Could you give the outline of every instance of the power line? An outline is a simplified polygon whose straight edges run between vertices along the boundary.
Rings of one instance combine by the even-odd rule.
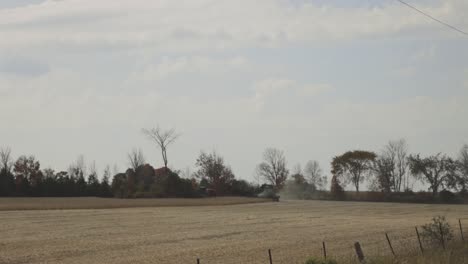
[[[440,20],[424,12],[417,8],[402,0],[395,0],[397,1],[404,5],[405,5],[410,8],[433,20],[449,28],[467,36],[468,36],[468,33],[451,25]]]

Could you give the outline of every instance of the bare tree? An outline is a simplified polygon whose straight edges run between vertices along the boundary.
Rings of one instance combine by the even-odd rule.
[[[283,151],[273,148],[269,148],[265,150],[263,155],[264,161],[257,166],[257,174],[278,189],[282,188],[288,176],[289,172],[287,168],[286,169],[287,163]]]
[[[107,177],[107,179],[110,179],[112,175],[110,174],[112,174],[111,170],[110,165],[106,165],[106,166],[103,173],[103,179]]]
[[[76,162],[69,166],[68,173],[74,178],[84,178],[87,173],[87,168],[84,157],[83,155],[79,155],[76,161]]]
[[[118,165],[116,164],[114,164],[112,170],[113,175],[119,174],[119,170],[120,170]]]
[[[98,174],[96,166],[96,162],[94,160],[89,166],[88,172],[89,170],[89,175],[93,175],[97,177]]]
[[[0,151],[0,169],[4,169],[8,172],[10,172],[13,165],[11,153],[11,149],[8,147],[4,148],[1,148]]]
[[[390,174],[392,181],[392,190],[396,192],[400,192],[403,185],[403,189],[407,189],[409,186],[409,180],[410,178],[407,172],[408,170],[408,165],[407,161],[408,155],[408,146],[404,138],[396,141],[391,141],[386,145],[384,150],[381,156],[385,161],[391,169]]]
[[[190,166],[186,166],[184,170],[180,173],[182,178],[189,179],[191,179],[193,176],[193,174]]]
[[[461,188],[463,191],[467,191],[468,187],[468,144],[465,144],[461,149],[459,154],[458,161],[460,173],[460,182]]]
[[[300,163],[297,163],[297,164],[293,166],[292,170],[292,174],[302,175],[303,173],[302,167]]]
[[[164,164],[165,168],[167,168],[168,161],[167,156],[167,147],[175,141],[179,136],[173,128],[168,130],[162,130],[158,125],[156,128],[146,129],[142,129],[143,133],[151,140],[155,142],[159,147],[161,151],[162,157]]]
[[[136,172],[138,167],[139,167],[145,164],[146,163],[145,158],[141,150],[142,149],[138,149],[134,148],[127,156],[130,167]]]
[[[262,176],[257,172],[257,168],[253,173],[254,184],[255,182],[259,188],[261,185]]]
[[[314,160],[311,160],[306,163],[304,171],[305,177],[306,179],[309,183],[314,185],[317,189],[322,190],[324,189],[327,183],[327,178],[323,174],[322,170],[318,162]]]

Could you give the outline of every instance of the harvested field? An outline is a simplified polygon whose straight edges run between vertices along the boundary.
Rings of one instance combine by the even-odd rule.
[[[11,210],[43,210],[66,209],[101,209],[122,208],[145,207],[169,207],[192,206],[204,206],[227,205],[243,204],[272,201],[269,199],[265,199],[241,197],[198,198],[196,199],[169,198],[161,199],[121,199],[107,198],[85,197],[71,197],[69,198],[0,198],[0,211]]]
[[[352,255],[352,246],[355,241],[360,241],[367,255],[389,255],[384,232],[388,232],[397,253],[418,249],[413,227],[428,222],[432,216],[439,214],[444,215],[455,225],[457,218],[468,218],[468,207],[464,205],[432,205],[311,201],[285,201],[278,203],[261,203],[225,206],[132,208],[114,209],[0,211],[0,262],[5,263],[196,263],[196,257],[200,258],[202,263],[268,263],[267,249],[272,248],[274,263],[303,263],[308,256],[321,254],[320,247],[323,240],[327,242],[329,256],[348,257]]]

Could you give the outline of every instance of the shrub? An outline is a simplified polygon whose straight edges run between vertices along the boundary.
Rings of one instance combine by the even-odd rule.
[[[234,179],[230,184],[228,187],[228,192],[230,195],[239,196],[247,196],[251,197],[255,196],[256,190],[257,192],[256,187],[248,183],[247,181],[243,180],[238,180]]]
[[[336,264],[338,263],[334,260],[328,259],[321,259],[312,258],[308,259],[305,263],[306,264]]]
[[[447,190],[444,190],[439,193],[439,201],[443,203],[453,203],[457,202],[457,198],[455,194]]]
[[[430,242],[428,243],[434,244],[441,243],[442,239],[442,234],[444,241],[448,241],[452,240],[454,236],[452,227],[450,225],[446,220],[445,216],[437,216],[432,218],[432,222],[422,226],[422,231],[421,235],[425,241]]]

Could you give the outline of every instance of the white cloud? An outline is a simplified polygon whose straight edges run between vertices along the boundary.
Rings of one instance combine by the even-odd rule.
[[[433,44],[431,45],[426,46],[428,47],[422,48],[415,53],[411,59],[414,61],[420,61],[433,59],[436,55],[437,50],[437,46]]]
[[[327,84],[302,84],[290,79],[279,79],[271,78],[258,81],[253,84],[254,95],[252,100],[256,109],[260,111],[274,113],[276,109],[281,109],[285,107],[286,104],[291,104],[287,107],[291,110],[303,104],[304,100],[310,102],[310,100],[323,93],[332,90],[331,85]]]
[[[157,63],[147,63],[142,71],[136,71],[131,78],[137,80],[153,81],[162,80],[171,76],[175,76],[190,73],[199,73],[214,74],[236,70],[248,70],[249,64],[248,60],[244,57],[239,56],[223,59],[214,59],[209,57],[197,56],[184,56],[175,58],[163,57],[161,61]]]
[[[98,164],[123,161],[126,151],[137,145],[154,154],[150,159],[158,160],[157,153],[139,133],[140,129],[159,123],[164,126],[174,126],[183,133],[179,144],[174,145],[173,166],[180,168],[192,163],[201,148],[217,147],[241,177],[247,178],[265,147],[274,145],[285,149],[292,164],[302,159],[319,159],[326,171],[331,156],[354,147],[375,149],[393,137],[406,137],[416,151],[448,151],[468,134],[465,119],[468,114],[467,97],[449,93],[439,98],[427,96],[434,70],[420,67],[426,60],[437,60],[448,52],[443,42],[457,41],[457,35],[396,3],[391,3],[375,8],[342,8],[310,4],[292,5],[282,0],[237,1],[223,0],[144,1],[110,0],[68,0],[64,1],[47,1],[39,5],[0,10],[0,120],[4,121],[0,131],[0,139],[20,152],[37,154],[55,167],[63,167],[79,153],[83,153],[90,159],[97,158]],[[450,0],[432,4],[420,4],[423,9],[448,22],[461,26],[466,25],[464,18],[468,4],[461,0]],[[407,66],[398,73],[425,73],[424,80],[416,74],[410,84],[379,73],[392,70],[395,65]],[[401,87],[394,98],[375,98],[381,87],[373,84],[393,82]],[[372,48],[378,59],[362,51],[362,62],[347,54],[354,51],[349,48],[362,44]],[[422,97],[400,91],[413,85],[422,87],[417,91]],[[393,52],[393,48],[413,50],[422,47],[413,57],[405,52]],[[440,41],[434,44],[416,40],[427,35]],[[458,86],[463,82],[457,70],[454,74]],[[394,46],[395,38],[407,38]],[[385,59],[396,54],[401,54],[401,58]],[[468,70],[465,84],[468,89]]]
[[[42,75],[46,73],[50,70],[48,65],[39,61],[32,59],[20,56],[7,55],[0,57],[0,77],[7,77],[9,78],[14,77],[36,77]]]
[[[70,0],[68,1],[47,1],[41,4],[13,9],[0,9],[0,28],[3,40],[0,47],[7,48],[41,47],[83,49],[95,49],[100,47],[139,48],[149,48],[165,51],[220,50],[251,45],[264,47],[321,40],[338,40],[410,33],[410,35],[421,34],[420,29],[431,29],[431,35],[438,31],[450,34],[424,17],[396,3],[388,4],[378,8],[342,8],[309,4],[297,6],[291,5],[284,1],[230,1],[226,0],[214,1],[203,0],[195,1],[171,1],[165,0],[155,1],[137,0],[133,1],[115,0]],[[442,19],[461,26],[468,26],[463,16],[468,4],[461,0],[449,0],[435,6],[421,6],[421,8]]]

